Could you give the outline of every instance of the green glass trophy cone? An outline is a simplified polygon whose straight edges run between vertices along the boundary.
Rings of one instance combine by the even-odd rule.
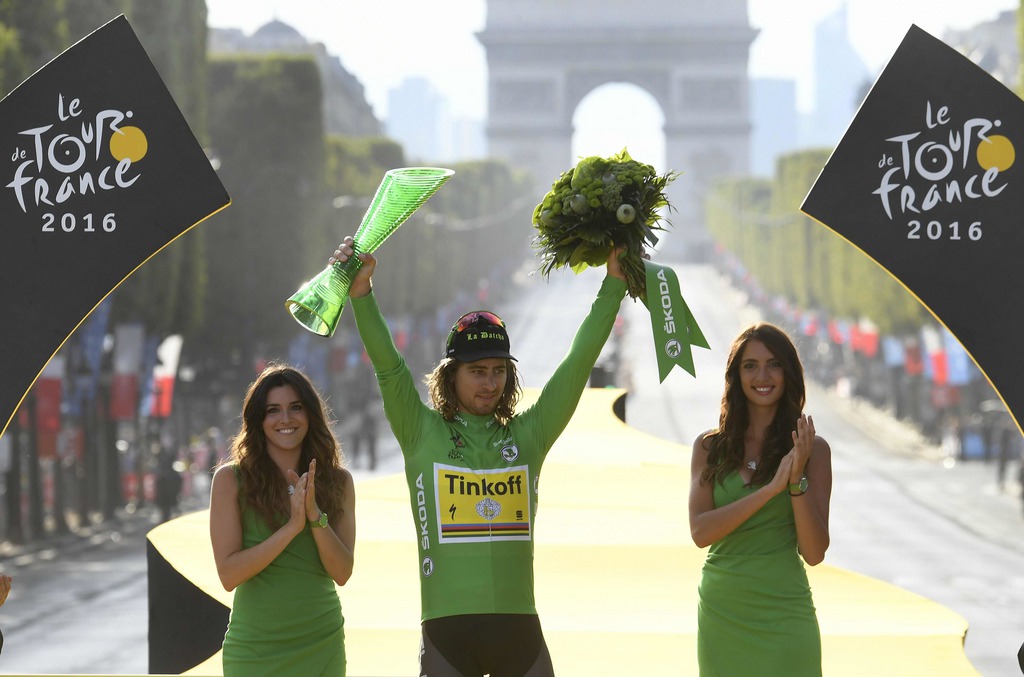
[[[455,173],[451,169],[426,167],[411,167],[391,170],[386,173],[353,238],[355,253],[372,253]],[[346,264],[334,264],[301,287],[285,304],[289,312],[303,327],[321,336],[333,335],[347,300],[350,287],[362,263],[354,254]]]
[[[333,335],[348,298],[348,293],[355,275],[362,266],[362,262],[354,257],[344,264],[337,263],[328,267],[301,287],[287,302],[288,311],[303,327],[321,336],[329,336]]]

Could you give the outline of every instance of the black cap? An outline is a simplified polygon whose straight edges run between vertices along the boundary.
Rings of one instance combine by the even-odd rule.
[[[510,351],[510,344],[507,332],[500,318],[488,311],[474,311],[461,317],[452,328],[446,344],[445,356],[464,362],[472,362],[489,358],[502,358],[515,360]]]

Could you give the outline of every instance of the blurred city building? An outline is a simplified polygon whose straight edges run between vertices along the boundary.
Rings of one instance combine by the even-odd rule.
[[[777,78],[759,78],[750,80],[751,124],[751,156],[750,165],[751,173],[756,176],[770,177],[774,174],[776,158],[799,147],[798,138],[796,80]]]
[[[422,77],[405,78],[398,87],[389,90],[385,128],[387,135],[401,144],[410,160],[431,164],[465,160],[484,157],[486,153],[483,122],[452,116],[447,98],[428,80]]]
[[[946,31],[943,40],[966,55],[1010,89],[1017,90],[1019,80],[1018,73],[1020,61],[1017,30],[1018,12],[1013,9],[999,13],[996,18],[966,29]]]
[[[310,42],[294,28],[278,20],[274,20],[259,28],[251,35],[246,35],[241,29],[210,27],[208,47],[210,56],[277,53],[311,55],[319,66],[322,80],[324,125],[326,133],[349,136],[379,136],[382,132],[382,127],[367,100],[363,86],[342,64],[339,58],[328,53],[324,44]]]
[[[771,176],[778,155],[812,147],[834,147],[842,137],[860,105],[879,73],[872,73],[853,47],[849,36],[847,3],[843,3],[816,26],[814,45],[814,90],[811,109],[799,111],[795,80],[756,77],[750,81],[750,115],[751,119],[750,164],[751,174],[758,176]],[[1017,11],[1000,12],[996,18],[962,30],[951,30],[938,37],[952,47],[960,51],[1015,92],[1018,85],[1019,52],[1017,30]]]
[[[800,117],[798,140],[801,147],[834,147],[843,136],[871,83],[873,78],[866,64],[854,48],[849,38],[847,3],[842,3],[836,10],[817,24],[814,32],[813,109]]]

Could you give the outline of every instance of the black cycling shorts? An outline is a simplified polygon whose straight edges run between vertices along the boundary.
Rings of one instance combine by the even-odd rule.
[[[492,677],[554,677],[553,668],[538,616],[523,614],[471,614],[437,618],[423,622],[420,655],[420,677],[481,677],[486,674]]]

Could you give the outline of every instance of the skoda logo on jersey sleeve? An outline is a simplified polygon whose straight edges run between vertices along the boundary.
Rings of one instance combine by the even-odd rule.
[[[423,559],[421,567],[422,572],[425,577],[430,577],[434,571],[434,564],[432,558],[428,556]]]
[[[502,457],[505,461],[510,463],[515,461],[518,457],[519,452],[517,446],[512,444],[502,448],[500,453]]]

